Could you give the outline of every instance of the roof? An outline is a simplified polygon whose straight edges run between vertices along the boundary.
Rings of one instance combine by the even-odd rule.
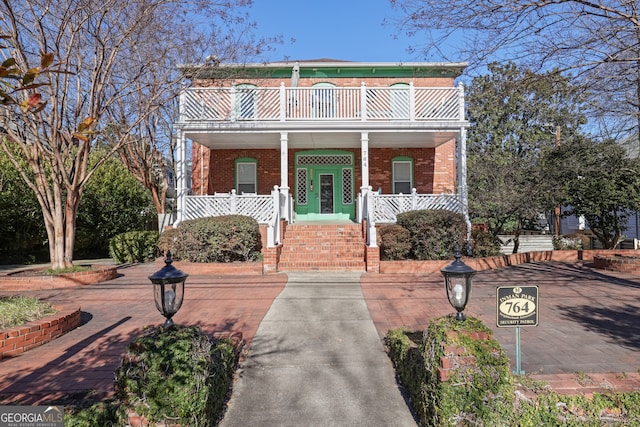
[[[231,70],[236,71],[248,77],[279,78],[285,78],[290,77],[294,66],[299,66],[301,78],[318,77],[364,77],[368,76],[387,77],[404,77],[408,76],[433,77],[459,77],[468,64],[463,62],[360,62],[322,58],[320,59],[276,61],[278,62],[240,64],[212,63],[181,65],[177,67],[191,78],[219,78],[223,76],[228,77]]]

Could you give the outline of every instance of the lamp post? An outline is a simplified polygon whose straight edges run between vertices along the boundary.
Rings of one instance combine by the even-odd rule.
[[[445,287],[450,304],[457,310],[456,320],[461,321],[467,319],[462,311],[466,308],[471,292],[471,277],[475,274],[475,270],[467,265],[460,259],[461,257],[457,247],[454,256],[455,260],[450,264],[443,268],[441,272],[445,280]]]
[[[170,264],[173,262],[170,251],[168,251],[164,267],[152,275],[148,277],[153,285],[153,291],[155,303],[157,308],[166,319],[163,327],[174,327],[175,325],[172,319],[173,315],[180,309],[184,298],[184,285],[188,275]]]

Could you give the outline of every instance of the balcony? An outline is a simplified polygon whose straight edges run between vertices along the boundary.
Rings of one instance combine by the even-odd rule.
[[[364,84],[359,87],[286,87],[283,82],[279,87],[258,87],[236,86],[224,88],[188,88],[180,96],[180,122],[186,125],[190,123],[217,122],[231,125],[246,122],[282,122],[286,123],[305,122],[339,122],[352,123],[365,122],[369,123],[392,122],[421,122],[425,125],[447,122],[459,123],[464,121],[464,92],[462,86],[441,88],[425,88],[410,86],[400,88],[392,87],[368,87]]]

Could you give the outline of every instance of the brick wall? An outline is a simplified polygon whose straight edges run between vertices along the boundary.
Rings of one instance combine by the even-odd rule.
[[[62,335],[79,326],[81,319],[80,308],[72,309],[64,309],[56,308],[60,311],[55,314],[19,327],[13,328],[0,332],[0,360],[16,356],[35,347],[42,345]]]
[[[445,339],[440,344],[443,350],[444,355],[440,359],[440,365],[438,368],[438,377],[439,381],[444,382],[448,381],[451,374],[477,366],[477,361],[475,355],[467,348],[456,343],[458,335],[464,335],[476,341],[488,341],[494,339],[488,332],[468,331],[463,330],[461,331],[447,330],[445,334]],[[482,372],[479,368],[478,372]]]
[[[433,189],[432,193],[436,194],[447,193],[452,193],[456,192],[456,177],[455,154],[455,141],[452,140],[435,148],[435,152],[433,185]]]
[[[476,271],[482,271],[503,268],[527,263],[551,261],[556,262],[594,262],[594,267],[599,268],[595,261],[596,257],[611,258],[617,256],[637,257],[636,260],[640,258],[640,251],[630,249],[628,250],[568,250],[536,251],[482,258],[463,258],[464,262]],[[380,273],[394,274],[427,273],[438,272],[453,260],[428,261],[400,260],[402,261],[380,261]],[[640,274],[640,269],[635,271]]]
[[[408,156],[414,160],[414,186],[419,193],[450,193],[455,191],[455,167],[454,140],[436,148],[374,148],[369,150],[369,182],[374,190],[381,188],[383,193],[392,194],[392,158],[399,156]],[[206,188],[206,194],[217,192],[228,192],[235,187],[234,164],[236,159],[247,157],[257,159],[258,194],[268,194],[274,186],[280,184],[280,153],[277,149],[245,150],[209,150],[204,148],[205,157],[204,170],[210,173],[201,187],[200,184],[201,166],[200,145],[198,149],[194,149],[193,190],[195,194],[201,194],[199,189]],[[361,157],[360,149],[342,150],[354,153],[354,172],[356,193],[362,184],[361,175]],[[295,181],[294,172],[295,153],[307,150],[291,149],[288,154],[289,170],[288,174],[289,186],[294,194]]]
[[[55,289],[87,285],[101,282],[113,279],[117,276],[117,266],[106,266],[104,267],[93,267],[91,270],[79,272],[57,275],[36,275],[32,276],[6,275],[0,275],[0,290],[22,291],[27,290]]]
[[[205,148],[205,155],[209,169],[208,182],[206,194],[212,194],[215,192],[229,192],[235,188],[234,163],[237,159],[244,158],[251,158],[257,160],[257,179],[258,187],[257,192],[260,194],[269,194],[273,187],[280,184],[280,151],[275,149],[231,150],[227,149],[217,150],[209,150]],[[200,184],[199,180],[200,170],[197,171],[198,176],[194,168],[193,189],[195,194],[199,194]]]
[[[384,194],[392,194],[392,158],[400,156],[406,156],[412,158],[414,163],[414,186],[418,193],[428,194],[433,193],[449,193],[455,190],[455,171],[454,140],[437,148],[378,148],[370,149],[369,160],[369,178],[370,184],[374,190],[381,188]]]
[[[614,252],[608,255],[597,255],[593,257],[594,265],[595,268],[610,271],[622,272],[632,274],[640,274],[640,254],[634,256],[632,255],[622,255]]]

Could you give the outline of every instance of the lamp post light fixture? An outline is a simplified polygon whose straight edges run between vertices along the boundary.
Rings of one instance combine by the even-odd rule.
[[[184,298],[184,285],[188,275],[170,264],[173,262],[170,251],[168,251],[164,267],[152,275],[148,277],[153,285],[153,292],[156,307],[166,319],[164,326],[165,328],[176,326],[172,319],[173,315],[180,309]]]
[[[476,271],[472,268],[468,266],[460,259],[461,257],[457,248],[454,255],[455,260],[450,264],[443,268],[441,272],[445,280],[445,287],[450,304],[457,310],[456,320],[461,321],[466,319],[463,311],[466,307],[470,297],[472,277]]]

